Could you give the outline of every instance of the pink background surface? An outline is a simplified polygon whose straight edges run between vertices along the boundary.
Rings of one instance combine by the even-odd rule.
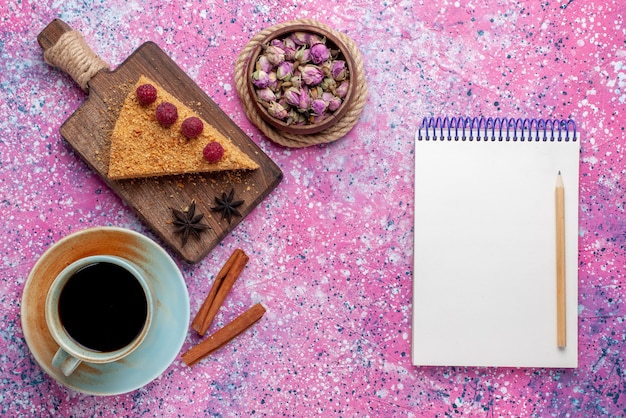
[[[625,4],[621,0],[548,2],[501,0],[342,2],[190,1],[166,6],[156,1],[28,1],[0,3],[0,88],[0,180],[3,239],[0,243],[0,344],[0,416],[92,415],[239,416],[453,416],[619,416],[626,413],[626,325],[625,284],[626,239],[624,139],[626,100]],[[38,33],[57,16],[79,30],[103,59],[115,67],[144,41],[155,40],[284,171],[284,182],[201,263],[191,266],[177,259],[189,289],[192,316],[208,291],[208,281],[236,246],[244,249],[252,258],[216,319],[220,325],[255,302],[262,302],[268,312],[260,324],[190,370],[178,358],[159,378],[133,393],[103,398],[72,392],[54,381],[36,363],[25,342],[20,322],[20,299],[25,279],[37,259],[51,244],[73,231],[102,224],[126,227],[155,238],[142,222],[71,150],[58,133],[61,123],[85,101],[85,95],[68,77],[46,65],[35,39]],[[548,118],[574,118],[581,133],[579,260],[579,369],[413,368],[410,358],[414,133],[423,117],[436,115]],[[255,33],[268,26],[299,17],[314,18],[352,36],[363,54],[370,95],[360,121],[346,137],[332,144],[296,150],[280,147],[267,140],[245,117],[231,77],[237,53]],[[190,331],[183,350],[199,341]]]

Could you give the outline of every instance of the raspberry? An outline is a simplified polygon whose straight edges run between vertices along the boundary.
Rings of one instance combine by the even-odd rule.
[[[153,85],[149,84],[145,84],[138,86],[136,90],[137,98],[141,106],[146,106],[152,103],[156,100],[157,96],[157,90]]]
[[[163,102],[157,106],[156,111],[156,118],[160,124],[164,126],[164,127],[168,127],[172,125],[178,118],[178,114],[176,106],[171,103],[167,102]]]
[[[220,143],[216,142],[209,142],[205,147],[203,151],[203,155],[209,163],[217,163],[222,157],[224,153],[224,150]]]
[[[190,139],[196,137],[202,133],[203,129],[203,123],[199,118],[195,117],[189,117],[183,121],[181,126],[181,130],[184,136]]]

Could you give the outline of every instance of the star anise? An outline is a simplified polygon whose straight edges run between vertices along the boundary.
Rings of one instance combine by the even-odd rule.
[[[184,247],[191,233],[198,238],[201,232],[210,228],[209,226],[200,222],[204,218],[202,213],[195,214],[195,201],[192,202],[187,209],[182,211],[171,208],[175,217],[173,223],[176,227],[175,232],[182,234],[182,246]]]
[[[221,220],[227,218],[229,225],[233,215],[242,216],[237,208],[244,203],[244,200],[233,201],[234,197],[234,189],[231,189],[230,193],[227,196],[225,192],[222,192],[222,198],[215,197],[215,201],[217,206],[210,208],[214,211],[222,212]]]

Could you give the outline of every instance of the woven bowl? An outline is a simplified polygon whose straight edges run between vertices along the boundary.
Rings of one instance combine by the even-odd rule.
[[[252,53],[247,63],[245,72],[247,79],[246,83],[249,98],[259,116],[267,123],[279,131],[300,135],[306,135],[319,133],[335,125],[345,114],[350,107],[355,96],[355,84],[352,77],[355,73],[355,62],[348,52],[348,49],[342,41],[330,31],[323,28],[305,24],[293,24],[276,29],[267,36]],[[257,60],[263,49],[263,45],[268,45],[272,40],[284,37],[296,32],[304,32],[317,35],[326,38],[326,44],[333,49],[339,50],[339,54],[346,62],[350,82],[348,91],[339,108],[324,119],[318,123],[288,124],[284,121],[270,115],[265,107],[258,101],[255,87],[252,81],[252,75],[255,70]]]

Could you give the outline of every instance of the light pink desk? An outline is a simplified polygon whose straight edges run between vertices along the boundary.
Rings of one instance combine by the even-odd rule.
[[[626,275],[626,166],[623,159],[626,103],[626,55],[623,19],[626,7],[621,0],[528,2],[504,0],[414,2],[324,1],[277,2],[261,1],[174,2],[168,7],[155,0],[108,2],[4,2],[2,9],[0,60],[0,180],[3,239],[0,243],[0,340],[0,416],[93,415],[114,416],[457,416],[617,416],[626,413]],[[189,266],[180,261],[195,314],[208,290],[208,281],[235,247],[244,248],[252,258],[216,320],[221,324],[254,302],[262,301],[268,312],[259,325],[190,370],[177,359],[159,379],[132,393],[102,399],[73,392],[56,383],[35,363],[24,340],[20,322],[20,299],[24,281],[37,258],[53,243],[72,231],[98,225],[122,226],[153,236],[134,214],[73,153],[58,133],[59,126],[85,99],[70,79],[44,64],[35,36],[56,16],[78,29],[107,62],[117,65],[142,42],[153,39],[202,87],[285,172],[283,183],[199,265]],[[413,191],[413,135],[422,117],[432,115],[574,118],[582,135],[580,191],[580,366],[578,370],[414,368],[410,359]],[[300,17],[315,18],[349,34],[362,49],[370,91],[369,101],[356,127],[344,138],[332,145],[296,150],[286,149],[269,142],[245,117],[231,78],[236,55],[251,36],[269,25]],[[198,340],[190,331],[184,349]]]

